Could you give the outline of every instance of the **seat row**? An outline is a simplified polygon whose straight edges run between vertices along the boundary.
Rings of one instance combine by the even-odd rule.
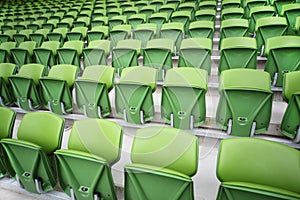
[[[7,74],[1,77],[1,105],[10,105],[14,102],[22,109],[29,111],[36,109],[45,108],[57,114],[66,114],[73,111],[75,103],[78,109],[88,117],[99,118],[110,116],[112,111],[108,93],[114,86],[115,92],[114,98],[116,114],[130,123],[143,124],[152,120],[155,112],[153,101],[153,94],[156,89],[157,74],[159,73],[156,69],[148,67],[130,67],[124,69],[118,82],[113,83],[114,71],[112,67],[104,66],[90,66],[85,69],[82,76],[76,79],[77,66],[63,64],[53,66],[50,70],[48,76],[43,76],[45,68],[38,64],[30,64],[22,66],[17,75],[11,75],[15,67],[7,65],[6,68],[11,67],[10,72],[2,70]],[[270,75],[266,72],[253,69],[232,69],[221,72],[219,89],[220,97],[216,115],[216,124],[230,135],[247,136],[266,132],[269,126],[272,110],[273,93],[271,89],[271,82]],[[205,99],[208,79],[206,71],[198,68],[182,67],[167,70],[162,90],[160,109],[161,119],[173,127],[184,129],[191,129],[199,127],[206,122],[206,103]],[[297,78],[299,78],[299,71],[285,73],[283,95],[284,99],[289,105],[282,120],[280,129],[282,133],[296,142],[300,141],[299,126],[299,114],[296,108],[295,112],[289,112],[297,107],[297,93],[300,91],[297,85]],[[73,87],[75,92],[73,96]],[[292,101],[292,97],[296,99]]]
[[[2,176],[8,173],[27,191],[35,193],[43,193],[54,189],[58,183],[62,191],[74,199],[80,200],[111,199],[117,199],[113,177],[111,171],[111,166],[118,162],[122,154],[122,146],[123,130],[121,126],[111,121],[100,119],[85,119],[74,122],[68,141],[68,149],[61,149],[62,138],[64,127],[64,119],[54,114],[45,112],[35,112],[24,115],[17,130],[17,138],[11,138],[12,128],[14,124],[15,114],[12,110],[0,107],[1,128],[4,132],[1,136],[1,170]],[[193,176],[198,172],[199,152],[199,143],[197,137],[185,131],[173,128],[155,126],[138,129],[135,134],[131,150],[131,163],[127,163],[122,167],[124,172],[124,199],[130,199],[182,199],[194,199]],[[219,187],[217,199],[230,198],[238,200],[245,197],[259,199],[271,198],[286,199],[300,199],[299,153],[296,149],[267,140],[252,138],[232,138],[222,140],[219,149],[216,174],[221,183]]]

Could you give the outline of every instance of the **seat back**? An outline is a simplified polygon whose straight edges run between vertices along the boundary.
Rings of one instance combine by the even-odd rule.
[[[110,41],[106,40],[94,40],[89,43],[88,47],[83,49],[82,54],[83,52],[83,64],[86,69],[87,66],[98,65],[106,65],[107,63],[107,59],[109,55],[110,51]]]
[[[0,45],[0,63],[8,63],[12,62],[11,52],[10,50],[16,47],[16,42],[2,42]]]
[[[237,136],[249,136],[267,131],[271,116],[273,94],[270,85],[270,77],[268,73],[254,69],[233,69],[229,70],[226,70],[221,73],[219,90],[220,94],[219,104],[217,108],[216,119],[217,125],[219,126],[229,134]]]
[[[45,103],[45,107],[51,111],[57,114],[65,114],[73,109],[72,97],[71,92],[75,80],[77,75],[77,67],[73,65],[65,64],[60,64],[52,67],[49,72],[48,76],[43,77],[40,79],[42,98]]]
[[[182,41],[179,52],[178,67],[193,67],[200,68],[206,70],[208,74],[210,74],[211,68],[211,60],[212,44],[212,40],[207,38],[189,38],[182,40]]]
[[[257,56],[257,52],[256,41],[254,38],[242,37],[229,37],[231,38],[226,38],[222,40],[220,52],[221,52],[221,56],[218,69],[219,70],[219,74],[223,71],[225,70],[239,68],[245,68],[256,69]],[[236,59],[236,56],[239,56],[239,59]]]
[[[21,67],[22,65],[31,63],[32,61],[33,50],[36,46],[36,42],[34,41],[24,41],[26,42],[21,42],[19,46],[15,48],[11,49],[11,53],[13,57],[14,61],[14,64],[15,62],[17,66]]]
[[[299,120],[300,120],[299,113],[300,103],[299,99],[300,89],[298,82],[300,75],[300,71],[293,71],[295,72],[291,72],[284,74],[283,85],[283,91],[282,95],[284,100],[288,103],[288,105],[286,109],[280,125],[280,132],[287,136],[288,137],[294,140],[294,142],[299,143],[300,139]]]
[[[52,66],[56,64],[57,52],[58,47],[59,49],[60,43],[59,41],[46,41],[42,43],[41,47],[37,48],[34,49],[34,57],[36,62],[45,66],[50,69]]]
[[[79,40],[71,40],[73,41],[69,41],[65,42],[62,48],[57,49],[58,61],[59,64],[67,64],[74,65],[78,67],[78,72],[80,69],[80,56],[82,55],[82,51],[84,47],[84,42]]]
[[[225,199],[229,198],[236,199],[253,199],[296,199],[300,198],[300,173],[299,175],[300,166],[299,162],[300,154],[296,149],[271,141],[255,138],[233,138],[222,140],[220,144],[216,172],[218,178],[221,182],[217,199]]]
[[[300,38],[297,36],[279,36],[273,37],[268,39],[266,43],[265,53],[268,57],[267,56],[267,61],[265,65],[265,70],[271,75],[272,85],[279,87],[283,85],[283,80],[284,74],[293,71],[300,70],[300,59],[299,55],[300,51]]]
[[[68,150],[59,150],[55,152],[56,157],[58,161],[58,177],[60,185],[65,192],[72,197],[78,199],[95,199],[100,198],[113,199],[117,199],[113,179],[111,174],[110,165],[114,163],[120,159],[122,140],[122,127],[114,122],[98,119],[86,119],[84,120],[76,121],[73,125],[68,144]]]
[[[252,35],[255,31],[256,23],[259,18],[268,17],[274,16],[275,14],[275,8],[272,6],[256,6],[252,8],[251,7],[249,15],[250,19],[249,24],[249,33],[252,33]]]
[[[125,165],[125,199],[165,199],[169,198],[174,199],[193,199],[193,182],[191,178],[197,171],[198,163],[198,141],[197,137],[178,129],[165,127],[154,127],[141,128],[137,130],[133,143],[131,151],[131,158],[132,164]]]
[[[207,89],[207,84],[208,80],[207,71],[201,69],[185,67],[178,68],[168,69],[162,90],[161,111],[161,116],[167,123],[171,124],[172,127],[184,129],[191,129],[197,127],[201,125],[205,122],[206,118],[206,111],[205,96]]]
[[[133,32],[133,39],[137,39],[141,41],[142,42],[142,46],[143,50],[145,48],[148,41],[155,38],[156,37],[157,29],[157,24],[149,23],[144,23],[146,24],[141,24],[137,25],[134,31]]]
[[[117,45],[118,41],[128,39],[130,37],[131,31],[131,25],[125,24],[123,25],[118,25],[114,26],[110,32],[109,36],[111,41],[111,46],[114,47]]]
[[[11,87],[10,88],[8,77],[16,73],[17,68],[15,64],[9,63],[0,63],[0,104],[1,106],[5,106],[10,104],[13,102]]]
[[[165,39],[169,39],[173,40],[176,47],[176,51],[179,50],[181,43],[181,42],[183,38],[185,33],[184,24],[180,22],[170,22],[172,23],[167,23],[163,24],[160,33],[160,37]]]
[[[120,81],[116,84],[115,101],[116,110],[118,115],[122,116],[125,120],[129,122],[138,124],[142,124],[146,121],[150,121],[154,115],[154,110],[152,92],[154,92],[156,88],[156,82],[157,78],[155,69],[147,67],[131,67],[123,69]]]
[[[94,65],[95,66],[90,66],[85,69],[81,78],[78,78],[75,82],[75,89],[76,99],[77,105],[80,111],[84,112],[84,114],[88,117],[98,118],[102,118],[111,114],[111,107],[108,92],[112,89],[113,85],[114,73],[114,69],[108,66],[104,66]]]
[[[187,33],[189,37],[194,38],[208,38],[212,39],[213,38],[214,30],[214,22],[206,20],[203,20],[199,21],[195,21],[190,23]]]
[[[45,75],[46,70],[45,66],[44,66],[40,64],[27,64],[22,66],[17,75],[10,76],[9,79],[10,84],[11,84],[15,102],[20,108],[28,111],[39,108],[42,104],[40,97],[40,93],[39,80],[41,77]]]
[[[53,160],[53,152],[60,148],[63,130],[64,130],[64,119],[51,113],[43,112],[32,112],[27,114],[23,117],[18,129],[17,138],[19,139],[2,139],[1,143],[5,151],[16,174],[18,182],[28,191],[36,193],[46,192],[53,189],[56,184],[55,173],[53,170],[55,167]]]

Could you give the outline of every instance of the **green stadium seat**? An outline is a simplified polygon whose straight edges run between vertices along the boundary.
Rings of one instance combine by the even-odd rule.
[[[244,16],[244,9],[242,8],[225,8],[227,9],[223,9],[221,13],[221,20],[230,19],[239,18],[243,18]]]
[[[162,5],[164,5],[164,2],[166,1],[162,0],[151,0],[150,2],[149,0],[149,5],[154,6],[155,6],[157,11],[159,10]]]
[[[9,63],[13,61],[12,58],[11,53],[11,49],[12,49],[16,47],[16,42],[2,42],[0,45],[0,63]]]
[[[216,10],[217,4],[217,2],[216,1],[212,1],[209,0],[205,1],[199,2],[199,10],[204,10],[208,9],[212,10]],[[224,0],[222,2],[223,5]]]
[[[282,12],[282,7],[285,5],[290,4],[295,2],[295,0],[287,0],[283,1],[279,0],[269,0],[270,5],[274,6],[276,10],[276,12],[279,16]]]
[[[132,34],[133,39],[136,39],[141,41],[142,42],[142,46],[143,50],[145,48],[148,41],[155,38],[157,33],[157,24],[151,23],[144,23],[146,24],[141,24],[137,25],[135,29]]]
[[[118,16],[114,16],[110,18],[108,23],[109,25],[110,30],[114,29],[112,28],[118,25],[126,24],[127,22],[127,16],[125,15],[116,15]]]
[[[35,31],[36,32],[30,34],[29,36],[31,41],[35,41],[36,42],[36,46],[39,47],[40,47],[42,43],[46,40],[47,36],[47,34],[51,31],[48,29],[39,29]]]
[[[260,18],[267,17],[271,17],[275,15],[275,10],[273,6],[257,6],[252,8],[251,8],[249,12],[249,19],[250,17],[249,24],[249,33],[254,34],[257,20]]]
[[[96,27],[92,27],[91,30],[87,32],[87,41],[88,45],[91,41],[98,40],[107,39],[109,34],[109,27],[107,26],[94,26]]]
[[[24,29],[22,30],[17,33],[13,35],[13,39],[17,44],[18,47],[20,43],[26,41],[30,40],[29,35],[33,33],[33,30],[31,29]]]
[[[168,22],[168,14],[166,13],[154,13],[150,15],[149,19],[149,23],[156,24],[157,26],[157,33],[159,33],[163,24]]]
[[[156,6],[154,5],[149,5],[141,7],[140,12],[140,14],[146,14],[146,17],[147,21],[145,22],[148,22],[149,17],[150,19],[151,14],[155,13],[157,10]]]
[[[138,25],[145,23],[147,19],[146,18],[146,14],[135,14],[133,15],[132,15],[128,17],[127,16],[128,21],[128,25],[129,23],[132,27],[132,30],[135,30]]]
[[[165,39],[169,39],[173,40],[176,47],[176,53],[179,49],[181,44],[182,39],[184,38],[185,32],[184,24],[180,22],[169,22],[171,23],[167,23],[163,24],[160,33],[160,37]]]
[[[92,20],[91,23],[91,27],[102,26],[107,26],[108,24],[108,17],[106,16],[100,16],[102,17],[97,17]]]
[[[74,20],[75,19],[71,18],[67,17],[69,18],[65,18],[61,20],[61,21],[57,23],[57,28],[67,28],[69,29],[74,26],[73,25]]]
[[[72,30],[66,34],[67,41],[79,40],[84,41],[85,41],[88,30],[88,28],[87,27],[83,27],[79,26],[80,27],[76,27],[72,28]]]
[[[288,30],[288,34],[296,34],[295,29],[296,16],[300,16],[300,3],[290,3],[292,4],[287,4],[282,6],[282,14],[280,15],[284,16],[287,20],[289,28]]]
[[[6,30],[5,32],[4,30],[2,34],[0,34],[0,41],[1,43],[6,42],[13,41],[13,35],[17,33],[17,31],[15,30]]]
[[[7,106],[13,103],[13,99],[11,93],[12,95],[11,87],[9,83],[8,77],[15,74],[17,69],[16,65],[11,63],[0,63],[0,105],[3,106]]]
[[[107,59],[110,53],[110,41],[108,40],[94,40],[89,43],[88,47],[83,49],[82,51],[83,57],[83,62],[84,68],[85,68],[92,65],[106,65],[107,63]]]
[[[68,32],[68,28],[58,28],[54,29],[51,33],[50,31],[47,35],[47,40],[52,41],[59,41],[61,46],[62,46],[66,38],[67,32]]]
[[[32,62],[33,50],[36,46],[36,42],[34,41],[27,41],[20,43],[20,45],[18,47],[14,48],[11,49],[11,53],[13,57],[14,63],[19,67],[20,67],[25,64],[31,63]]]
[[[171,20],[173,22],[178,22],[183,23],[185,32],[189,31],[188,30],[188,29],[190,22],[193,18],[193,17],[190,11],[182,10],[184,11],[176,11],[172,13]]]
[[[49,69],[54,65],[56,64],[57,60],[57,49],[58,49],[60,44],[59,41],[46,41],[42,43],[41,47],[37,48],[36,47],[33,51],[34,53],[34,57],[36,62],[45,66]]]
[[[57,49],[58,60],[58,64],[69,64],[74,65],[78,67],[78,73],[81,67],[80,62],[80,57],[82,56],[82,52],[84,47],[84,43],[83,41],[75,40],[71,40],[73,41],[69,41],[65,42],[62,48]]]
[[[228,8],[237,8],[241,7],[241,1],[239,0],[224,0],[222,1],[221,10]]]
[[[250,10],[253,8],[257,7],[266,6],[268,4],[268,0],[245,0],[245,4],[244,8],[245,12],[245,18],[247,19],[251,17]]]
[[[42,24],[42,28],[46,29],[50,29],[48,30],[53,31],[56,27],[57,29],[57,24],[61,21],[58,19],[48,19],[46,23]]]
[[[110,32],[109,37],[111,41],[111,46],[114,47],[117,45],[118,41],[123,40],[130,38],[131,34],[131,25],[125,24],[124,25],[120,25],[114,26]]]
[[[139,11],[138,7],[128,7],[124,9],[123,12],[123,16],[124,14],[127,18],[127,19],[132,15],[140,13],[139,12]]]
[[[176,5],[174,4],[165,4],[161,6],[159,10],[159,13],[167,13],[167,20],[168,20],[170,19],[172,14],[176,9]]]
[[[188,37],[193,38],[208,38],[213,39],[214,33],[214,22],[206,20],[203,20],[199,21],[194,21],[189,24],[189,27],[187,33]]]

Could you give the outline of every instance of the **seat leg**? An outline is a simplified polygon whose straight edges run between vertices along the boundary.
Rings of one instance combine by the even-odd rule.
[[[126,122],[128,122],[126,109],[124,109],[123,112],[123,117]]]
[[[255,120],[252,124],[251,130],[250,133],[250,137],[253,137],[255,133],[256,124]]]
[[[100,106],[97,106],[98,114],[98,116],[101,120],[103,118],[101,108]]]
[[[145,123],[144,118],[144,113],[141,109],[140,111],[140,120],[141,124],[144,124]]]
[[[42,181],[38,179],[35,179],[35,184],[37,192],[41,194],[44,193],[45,193],[43,189],[42,188]]]
[[[48,101],[48,105],[50,112],[53,112],[50,101]]]
[[[20,180],[18,175],[16,173],[15,177],[17,182],[19,186],[19,187],[24,188]]]
[[[293,141],[293,142],[298,143],[300,142],[300,126],[299,127],[298,125],[297,134],[294,140]]]
[[[99,197],[102,197],[98,195],[100,194],[94,194],[94,198],[92,199],[96,200],[100,200],[101,198]]]
[[[32,106],[32,103],[30,99],[28,99],[28,105],[30,110],[34,110]]]
[[[170,117],[171,127],[174,127],[174,114],[172,113],[171,112]]]
[[[4,102],[1,96],[0,97],[0,105],[3,107],[5,107]]]
[[[190,129],[192,130],[194,127],[194,116],[192,115],[190,115]]]
[[[278,73],[277,71],[274,75],[273,82],[272,81],[272,86],[275,86],[278,78]]]
[[[70,192],[71,200],[76,200],[75,196],[74,191],[71,187],[70,190]]]
[[[233,121],[232,119],[229,119],[228,122],[227,134],[231,135],[229,134],[231,134]]]
[[[67,114],[67,112],[65,111],[63,102],[60,103],[61,107],[61,110],[63,114]]]

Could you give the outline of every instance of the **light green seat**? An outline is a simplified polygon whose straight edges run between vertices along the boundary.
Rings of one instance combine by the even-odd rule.
[[[252,33],[252,35],[255,31],[256,23],[259,18],[267,17],[271,17],[275,15],[275,10],[273,6],[258,6],[250,9],[249,18],[250,16],[249,27],[249,33]]]
[[[172,61],[172,57],[174,54],[174,41],[170,39],[154,39],[148,41],[143,53],[143,65],[151,67],[157,70],[157,78],[158,80],[162,80],[164,79],[164,75],[166,70],[172,68],[173,64]]]
[[[111,107],[109,98],[108,94],[113,87],[114,71],[112,67],[101,65],[95,65],[87,67],[83,72],[83,75],[79,78],[75,80],[75,86],[76,102],[79,109],[82,112],[88,117],[97,118],[102,118],[111,114]]]
[[[178,67],[193,67],[202,69],[207,71],[208,74],[210,74],[211,68],[211,62],[212,44],[212,40],[207,38],[186,38],[188,39],[183,39],[180,48],[179,52]]]
[[[138,6],[139,12],[143,6],[147,6],[149,2],[150,1],[144,0],[138,0],[140,1],[135,1],[134,4],[137,8]]]
[[[11,49],[15,48],[16,46],[16,42],[2,42],[0,45],[0,63],[8,63],[12,62]]]
[[[262,6],[266,6],[268,3],[268,1],[266,0],[245,0],[245,4],[244,8],[245,12],[245,18],[249,18],[251,17],[250,10],[253,8]]]
[[[131,25],[133,30],[135,30],[138,25],[145,23],[147,19],[146,18],[146,14],[135,14],[128,17],[128,24],[130,24]]]
[[[147,23],[143,24],[140,24],[136,26],[135,31],[134,29],[132,36],[133,34],[133,39],[137,39],[141,41],[142,42],[142,46],[143,50],[145,48],[148,41],[155,38],[156,37],[157,29],[157,24],[151,23]]]
[[[227,9],[223,9],[221,13],[221,20],[229,19],[238,18],[243,18],[244,16],[244,9],[242,8],[225,8]]]
[[[293,71],[295,72],[290,72],[285,74],[284,76],[283,83],[283,89],[282,96],[284,100],[284,101],[288,103],[288,105],[283,116],[280,126],[280,132],[284,134],[286,136],[292,139],[293,139],[294,142],[299,143],[300,141],[300,133],[299,122],[300,118],[299,113],[299,100],[300,88],[298,83],[300,76],[300,71]]]
[[[6,42],[13,41],[13,35],[17,33],[17,31],[15,30],[6,30],[1,34],[0,35],[0,41],[1,43]]]
[[[213,39],[214,33],[214,22],[206,20],[203,20],[199,21],[194,21],[189,24],[189,27],[187,33],[188,37],[193,38],[208,38]]]
[[[170,19],[172,14],[176,9],[176,5],[174,4],[165,4],[161,6],[159,10],[159,13],[167,13],[167,20],[168,20]]]
[[[168,17],[167,13],[154,13],[150,15],[149,19],[149,23],[156,24],[157,26],[157,33],[159,33],[163,24],[168,22]]]
[[[109,37],[111,42],[111,46],[114,47],[117,45],[118,41],[123,40],[130,38],[131,34],[131,25],[125,24],[123,25],[118,25],[113,27],[110,31]]]
[[[134,66],[138,66],[139,64],[138,59],[141,54],[142,43],[140,40],[132,39],[129,39],[125,40],[120,40],[117,44],[117,45],[112,51],[112,67],[114,68],[118,75],[120,75],[122,71],[122,69],[127,67]]]
[[[169,22],[171,23],[166,23],[162,25],[161,31],[160,34],[161,34],[160,37],[165,39],[169,39],[173,40],[176,47],[176,53],[179,49],[181,44],[181,42],[184,36],[185,32],[184,24],[180,22]]]
[[[115,84],[115,103],[116,111],[119,116],[123,117],[125,121],[132,123],[138,124],[142,124],[152,119],[154,115],[154,109],[152,93],[155,91],[156,87],[157,73],[155,69],[147,67],[131,67],[123,69],[119,82]]]
[[[176,11],[172,13],[171,20],[172,22],[176,22],[183,23],[184,27],[184,31],[187,32],[188,30],[188,29],[190,22],[193,18],[192,13],[189,11],[184,10],[180,11]]]
[[[95,26],[94,28],[93,26],[91,30],[87,32],[87,39],[88,45],[91,41],[98,40],[107,39],[109,34],[109,27],[107,26]]]
[[[228,134],[235,136],[241,136],[245,137],[252,136],[255,134],[266,132],[268,128],[271,116],[273,94],[271,90],[270,77],[268,73],[266,72],[254,69],[233,69],[229,70],[226,70],[221,73],[219,89],[220,97],[216,114],[216,122],[218,126],[227,131]]]
[[[67,41],[78,40],[85,41],[88,30],[88,28],[87,27],[83,27],[79,26],[80,27],[76,27],[72,28],[72,30],[66,34]]]
[[[206,9],[200,9],[202,10],[197,10],[195,13],[195,20],[198,21],[205,20],[205,21],[209,20],[207,21],[213,21],[214,23],[216,16],[216,10]]]
[[[17,66],[21,67],[22,65],[27,64],[32,62],[33,50],[36,46],[36,42],[34,41],[27,41],[20,43],[20,45],[18,47],[11,49],[11,53],[13,57],[14,62]]]
[[[179,5],[180,4],[184,1],[182,0],[167,0],[166,3],[168,5],[174,5],[175,7],[175,9],[177,9]]]
[[[81,57],[84,46],[84,42],[83,41],[75,40],[71,40],[73,41],[69,41],[65,42],[62,48],[57,49],[58,60],[58,64],[69,64],[74,65],[78,67],[78,72],[80,69],[80,57]]]
[[[1,143],[8,157],[13,169],[16,173],[17,182],[29,192],[37,193],[41,193],[53,190],[56,184],[56,174],[53,169],[55,169],[55,164],[53,154],[54,151],[60,148],[64,126],[64,119],[51,113],[43,112],[32,112],[25,115],[24,116],[18,128],[17,137],[19,139],[2,139]]]
[[[16,112],[13,110],[9,108],[4,107],[0,107],[0,118],[1,122],[0,129],[0,139],[9,138],[11,138],[13,133],[13,130],[15,122],[16,116]],[[15,176],[15,173],[11,167],[11,166],[7,157],[3,152],[2,146],[0,149],[0,178],[2,178],[6,176],[8,174],[12,176]]]
[[[295,2],[295,0],[287,0],[283,1],[279,0],[268,0],[270,1],[269,3],[275,7],[276,11],[276,12],[279,16],[282,12],[282,8],[284,5],[291,4]]]
[[[18,47],[20,43],[26,41],[28,41],[30,39],[29,35],[33,33],[33,30],[31,29],[24,29],[15,34],[14,33],[13,37],[14,40],[17,44]]]
[[[154,5],[149,5],[141,7],[140,12],[140,14],[146,14],[146,17],[147,21],[145,22],[148,22],[149,17],[150,19],[151,14],[155,13],[157,10],[156,6]]]
[[[58,24],[60,20],[58,19],[48,19],[46,23],[42,24],[42,28],[47,29],[49,29],[51,31],[56,28],[57,28],[57,24]]]
[[[15,102],[19,107],[20,108],[24,110],[29,111],[40,108],[42,106],[42,102],[40,96],[40,90],[39,79],[46,74],[46,69],[44,65],[38,64],[26,64],[21,67],[19,71],[16,75],[9,76],[9,81],[12,87],[12,94],[14,97]]]
[[[222,21],[220,27],[220,39],[219,48],[221,47],[222,41],[224,38],[235,37],[247,37],[249,24],[248,25],[248,20],[244,19],[228,19]]]
[[[127,22],[127,16],[125,15],[116,15],[118,16],[114,16],[110,18],[108,23],[109,25],[110,30],[114,29],[112,28],[118,25],[126,24]]]
[[[216,176],[221,182],[217,198],[221,200],[226,199],[240,200],[241,199],[247,200],[256,199],[254,200],[278,199],[293,200],[300,199],[300,178],[299,151],[288,146],[271,141],[255,138],[232,138],[222,140],[219,149],[217,163]]]
[[[40,47],[42,43],[46,40],[47,36],[47,34],[51,31],[48,29],[40,29],[36,30],[33,34],[32,32],[29,36],[31,38],[29,39],[36,42],[36,46],[39,47]]]
[[[82,16],[84,17],[79,17],[73,22],[73,26],[74,28],[77,27],[84,27],[88,28],[90,27],[91,19],[90,17]]]
[[[31,23],[28,21],[22,21],[24,22],[17,23],[14,25],[14,29],[18,32],[20,32],[22,30],[27,29],[27,25]]]
[[[281,15],[285,17],[287,20],[289,28],[288,33],[293,34],[295,34],[295,27],[296,17],[299,16],[300,16],[300,1],[299,3],[295,3],[287,4],[282,6],[282,11]]]
[[[106,199],[116,200],[117,198],[116,192],[113,179],[111,172],[111,165],[118,161],[120,159],[123,133],[121,126],[111,121],[100,119],[86,119],[84,120],[76,121],[73,125],[68,144],[68,149],[58,150],[54,153],[58,161],[58,175],[59,183],[64,192],[66,193],[74,199],[81,200],[91,200],[103,198]]]
[[[138,7],[126,7],[123,11],[123,16],[124,14],[127,18],[128,19],[131,15],[138,14],[139,10]]]
[[[46,41],[42,43],[41,47],[37,48],[34,49],[34,57],[36,62],[45,66],[49,69],[54,65],[56,64],[57,60],[57,49],[59,48],[60,44],[60,42],[58,41]]]
[[[47,34],[47,39],[50,41],[59,41],[61,45],[63,44],[66,38],[66,35],[68,31],[68,28],[55,28],[57,29],[53,29],[53,31]]]
[[[194,199],[194,189],[192,177],[196,174],[198,167],[199,150],[197,137],[180,129],[154,126],[140,129],[138,129],[135,135],[131,151],[131,158],[132,164],[128,164],[124,166],[125,180],[124,195],[125,199],[147,199],[151,200],[158,199],[182,199],[189,200]]]
[[[15,64],[9,63],[0,63],[0,105],[2,106],[6,106],[12,104],[13,102],[11,87],[8,80],[8,77],[16,73],[17,68]]]
[[[154,5],[156,8],[156,10],[159,10],[162,5],[164,5],[165,1],[163,0],[151,0],[150,2],[149,0],[149,5],[152,5],[150,6]]]
[[[66,28],[70,29],[73,25],[74,19],[72,18],[65,18],[63,19],[59,22],[57,24],[57,28]]]
[[[107,63],[107,59],[110,53],[110,41],[108,40],[94,40],[90,42],[87,48],[84,48],[82,52],[83,56],[83,63],[84,67],[90,66],[93,65],[106,65]]]
[[[72,111],[73,107],[72,98],[72,94],[71,92],[77,75],[78,67],[73,65],[67,64],[59,64],[52,67],[49,72],[48,76],[43,77],[40,79],[42,99],[45,104],[45,107],[54,113],[59,114],[65,114]]]
[[[209,1],[205,1],[199,2],[199,10],[206,10],[204,9],[216,10],[217,4],[217,2],[216,1],[212,1],[208,0]],[[224,1],[224,0],[222,2],[222,6]]]
[[[257,21],[255,31],[256,29],[256,34],[257,48],[259,53],[264,56],[266,55],[265,49],[265,45],[267,41],[267,39],[272,37],[285,35],[286,31],[287,31],[288,25],[285,17],[264,17],[263,18],[259,18]]]
[[[181,2],[178,6],[177,10],[180,11],[187,11],[191,13],[194,13],[195,10],[198,10],[198,3],[197,3],[193,1],[184,1],[186,2]]]
[[[266,48],[267,61],[265,65],[265,70],[271,75],[272,85],[279,87],[283,85],[283,80],[284,74],[293,71],[300,70],[300,59],[299,55],[300,51],[300,36],[278,36],[267,39]]]
[[[104,26],[108,25],[108,17],[106,16],[100,16],[102,17],[97,17],[91,21],[91,27],[102,26]]]
[[[208,76],[207,71],[201,69],[186,67],[182,67],[178,68],[174,68],[167,71],[162,90],[161,111],[161,117],[169,124],[173,127],[183,129],[192,129],[201,125],[205,123],[206,117],[206,110],[205,95],[207,90]]]
[[[257,61],[257,51],[256,42],[255,38],[241,37],[229,37],[231,38],[226,38],[222,40],[222,42],[220,52],[220,60],[218,68],[219,72],[219,74],[223,71],[225,70],[237,68],[245,68],[256,69]]]
[[[42,24],[45,22],[42,20],[36,20],[38,21],[34,21],[26,26],[28,27],[26,28],[33,30],[34,32],[37,31],[37,30],[42,28]]]

